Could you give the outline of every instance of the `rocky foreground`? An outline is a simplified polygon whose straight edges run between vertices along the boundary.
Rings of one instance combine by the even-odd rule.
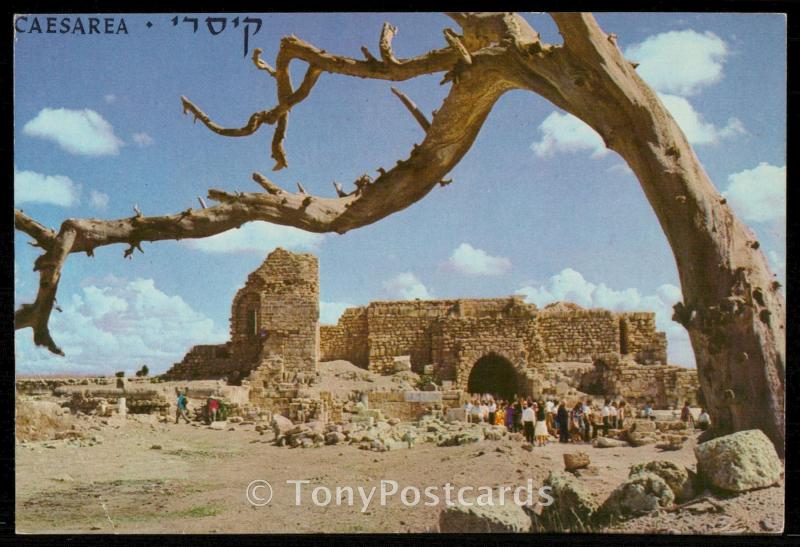
[[[45,401],[23,401],[18,408],[18,441],[16,449],[17,530],[21,532],[199,532],[346,532],[515,531],[702,533],[775,533],[783,530],[783,466],[761,432],[745,432],[698,445],[695,432],[674,430],[668,423],[643,424],[593,444],[553,444],[534,448],[503,428],[448,422],[432,415],[414,423],[390,420],[361,408],[349,424],[290,424],[277,419],[259,422],[236,417],[212,424],[161,422],[155,414],[129,414],[126,418],[66,413],[59,405]],[[454,508],[443,503],[409,505],[401,492],[436,487],[440,495],[448,483],[455,489],[472,487],[464,499],[469,504],[482,492],[533,485],[533,505],[524,509],[510,503],[500,507],[465,507],[454,497]],[[336,496],[337,486],[377,490],[370,504]],[[261,479],[269,482],[273,493],[269,504],[260,505],[267,491],[262,488],[248,501],[248,486]],[[537,503],[536,490],[548,485],[555,502],[547,507]]]

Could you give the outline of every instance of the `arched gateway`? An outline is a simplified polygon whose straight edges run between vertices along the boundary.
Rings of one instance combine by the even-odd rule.
[[[510,399],[514,396],[521,393],[524,385],[520,378],[517,370],[510,360],[496,353],[489,353],[478,359],[471,368],[467,382],[467,392],[478,394],[486,393],[495,395],[503,399]]]

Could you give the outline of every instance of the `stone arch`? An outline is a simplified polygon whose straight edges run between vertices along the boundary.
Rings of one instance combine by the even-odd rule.
[[[512,395],[528,395],[529,386],[526,380],[526,369],[524,359],[518,359],[502,351],[491,350],[462,356],[459,377],[457,383],[459,388],[469,393],[473,390],[477,393],[496,393],[502,398],[506,398]]]

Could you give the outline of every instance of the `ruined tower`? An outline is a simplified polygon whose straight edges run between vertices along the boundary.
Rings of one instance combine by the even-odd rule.
[[[231,318],[231,357],[238,362],[251,364],[251,370],[273,358],[281,357],[284,372],[315,374],[319,355],[319,275],[317,258],[310,254],[296,254],[277,247],[260,266],[249,275],[244,287],[239,290],[233,300]]]
[[[259,384],[269,383],[273,380],[280,382],[287,378],[313,378],[316,373],[319,354],[319,275],[317,258],[313,255],[292,253],[282,248],[278,248],[269,254],[260,266],[248,276],[244,286],[236,294],[233,301],[230,320],[230,341],[220,345],[199,345],[192,348],[181,361],[172,367],[164,376],[168,378],[194,379],[227,377],[232,383],[237,383],[258,369]]]

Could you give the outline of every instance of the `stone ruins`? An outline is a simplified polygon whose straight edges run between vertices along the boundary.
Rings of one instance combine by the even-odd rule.
[[[516,394],[549,397],[585,394],[623,398],[636,404],[651,400],[662,409],[686,401],[697,405],[698,387],[696,370],[666,364],[667,344],[665,333],[656,330],[654,312],[618,313],[600,309],[584,309],[571,303],[556,303],[541,309],[516,295],[508,298],[373,302],[366,306],[347,309],[336,324],[319,326],[318,260],[312,254],[297,254],[278,248],[250,275],[233,300],[230,325],[232,339],[223,345],[196,345],[164,375],[165,379],[194,379],[227,378],[228,383],[248,386],[251,404],[292,414],[317,414],[331,412],[330,394],[324,393],[310,397],[308,388],[314,384],[320,362],[345,360],[376,373],[391,374],[407,369],[422,375],[425,390],[437,391],[455,407],[469,393]],[[370,399],[395,399],[389,394],[376,394]]]

